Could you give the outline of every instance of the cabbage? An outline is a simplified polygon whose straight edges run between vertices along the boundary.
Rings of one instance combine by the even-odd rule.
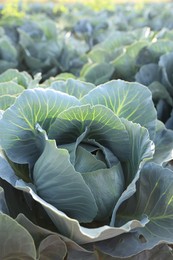
[[[42,236],[39,241],[40,247],[32,251],[51,253],[56,246],[62,249],[62,257],[72,250],[80,252],[78,256],[94,257],[98,255],[120,256],[125,257],[151,249],[155,250],[161,242],[166,251],[170,253],[165,244],[173,242],[172,234],[173,224],[172,218],[173,212],[173,193],[172,189],[173,179],[172,171],[164,167],[172,158],[173,134],[171,130],[167,130],[161,122],[157,120],[157,114],[152,101],[151,93],[148,88],[138,83],[131,83],[121,80],[115,80],[96,86],[76,80],[70,80],[64,87],[62,92],[55,83],[49,88],[40,88],[26,89],[16,98],[15,103],[3,112],[0,121],[0,143],[2,150],[0,160],[0,169],[1,185],[5,192],[11,190],[5,200],[3,189],[1,195],[2,218],[7,222],[12,223],[24,233],[32,247],[32,239],[36,240],[33,230]],[[12,207],[14,212],[13,220],[7,215]],[[76,85],[76,91],[72,91],[71,84]],[[18,204],[18,209],[13,206],[17,198]],[[0,228],[8,228],[8,224]],[[53,233],[49,231],[53,225]],[[43,232],[40,226],[45,227]],[[111,243],[105,243],[106,239]],[[55,248],[54,254],[58,254]],[[79,95],[80,90],[83,95]]]

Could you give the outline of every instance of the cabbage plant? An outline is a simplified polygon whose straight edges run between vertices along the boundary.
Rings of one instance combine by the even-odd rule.
[[[55,232],[72,243],[70,247],[75,247],[77,251],[94,253],[95,246],[99,254],[126,257],[154,248],[160,244],[173,243],[172,229],[173,199],[173,192],[171,188],[173,183],[173,175],[170,169],[165,168],[172,158],[173,134],[171,130],[167,130],[161,122],[157,120],[156,113],[152,100],[152,96],[148,88],[138,83],[131,83],[120,80],[114,80],[96,87],[92,84],[71,80],[71,84],[65,83],[62,91],[60,84],[53,84],[48,88],[40,88],[26,89],[16,98],[15,103],[3,112],[0,121],[0,143],[2,150],[0,160],[0,178],[6,182],[23,197],[25,207],[30,207],[31,215],[27,216],[30,220],[37,219],[39,209],[32,206],[31,200],[42,207],[53,223]],[[31,228],[32,224],[22,216],[22,224],[32,235]],[[44,228],[48,228],[45,220]],[[128,250],[123,250],[126,245]],[[38,232],[42,232],[37,226]],[[106,239],[111,243],[105,243]]]

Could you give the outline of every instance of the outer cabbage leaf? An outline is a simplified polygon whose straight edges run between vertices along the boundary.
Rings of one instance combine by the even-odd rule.
[[[114,206],[118,200],[124,189],[124,178],[122,168],[120,162],[109,169],[102,169],[90,172],[86,172],[81,175],[92,192],[93,195],[98,206],[98,210],[97,215],[95,218],[95,220],[103,221],[107,220],[109,216],[111,216]]]
[[[147,49],[149,50],[150,54],[151,55],[154,62],[159,60],[160,56],[166,54],[164,53],[168,53],[172,51],[173,47],[173,42],[168,40],[162,39],[160,39],[156,41],[151,43],[148,47]]]
[[[147,64],[143,65],[140,69],[136,74],[135,77],[136,81],[147,86],[151,84],[152,82],[157,81],[159,82],[161,77],[160,69],[158,65],[159,64],[152,63]]]
[[[60,81],[65,81],[69,79],[76,79],[76,76],[71,73],[65,72],[63,72],[54,77],[51,77],[45,81],[44,81],[43,85],[46,85],[44,86],[49,87],[53,82]]]
[[[3,82],[5,83],[0,83],[0,108],[1,110],[5,110],[9,107],[15,102],[16,98],[24,89],[23,87],[19,85],[14,82]]]
[[[42,258],[49,259],[55,259],[60,260],[64,259],[67,253],[67,249],[66,245],[59,235],[59,234],[39,226],[30,221],[25,215],[21,214],[19,214],[16,219],[16,221],[28,231],[32,237],[34,241],[37,251],[38,256],[42,259]],[[70,240],[72,244],[75,243]]]
[[[22,214],[18,215],[15,220],[4,214],[0,213],[0,229],[1,233],[0,240],[0,257],[4,259],[26,259],[30,260],[41,259],[53,259],[60,260],[64,259],[67,253],[67,248],[65,242],[60,238],[58,234],[45,229],[40,228],[40,227],[35,225],[31,222]],[[73,246],[73,242],[71,241],[71,242]]]
[[[34,242],[31,236],[28,231],[7,215],[0,213],[0,255],[1,259],[15,259],[13,258],[20,259],[35,260],[36,258],[36,252]]]
[[[110,80],[112,75],[114,71],[114,67],[109,63],[95,63],[93,64],[85,64],[87,65],[83,67],[80,74],[80,77],[85,79],[85,81],[90,82],[96,85],[98,85],[106,82]]]
[[[144,228],[136,229],[138,236],[142,237],[144,242],[142,245],[135,247],[132,241],[130,242],[133,249],[135,254],[136,253],[145,249],[153,247],[162,242],[172,244],[173,242],[172,234],[173,226],[172,215],[173,217],[173,193],[172,189],[173,181],[173,176],[172,172],[168,169],[162,167],[154,163],[147,163],[143,168],[141,172],[140,178],[137,183],[137,190],[135,194],[128,200],[123,203],[118,210],[117,215],[116,224],[119,226],[131,219],[139,219],[141,215],[146,215],[149,221]],[[128,237],[126,242],[126,238],[123,243],[128,243]]]
[[[71,78],[66,81],[63,81],[61,80],[53,82],[50,86],[50,88],[55,89],[55,90],[63,92],[68,94],[74,96],[79,99],[82,97],[95,87],[95,85],[77,80]]]
[[[14,188],[17,179],[15,175],[13,170],[8,163],[4,158],[0,157],[0,184],[3,189],[0,196],[1,197],[0,201],[1,205],[0,206],[0,210],[4,213],[9,215],[14,218],[20,213],[22,213],[26,215],[26,216],[30,218],[30,220],[40,224],[40,225],[44,224],[48,228],[52,228],[52,224],[49,217],[47,215],[40,205],[35,203],[31,198],[30,195],[26,194],[21,191]],[[33,209],[37,209],[36,211]]]
[[[172,60],[173,56],[173,52],[169,53],[167,53],[161,56],[159,62],[159,66],[161,67],[162,71],[162,83],[167,89],[171,96],[173,97],[173,87],[172,72],[172,68],[173,64]]]
[[[13,45],[8,37],[4,35],[5,36],[1,37],[0,42],[0,52],[1,56],[0,56],[2,60],[6,60],[8,62],[14,62],[15,65],[15,62],[17,66],[17,51],[14,45]],[[0,70],[2,74],[2,72],[4,71]]]
[[[7,214],[9,213],[9,211],[5,200],[4,191],[2,187],[0,186],[0,212]],[[1,185],[1,179],[0,181],[0,185]]]
[[[122,117],[139,124],[147,128],[150,134],[150,139],[151,137],[152,141],[155,135],[156,119],[156,110],[155,110],[150,91],[144,86],[138,83],[131,83],[120,80],[114,80],[99,86],[90,92],[81,99],[81,103],[86,104],[88,103],[92,105],[101,104],[111,109],[118,117]]]
[[[125,126],[129,136],[130,144],[130,156],[123,166],[123,169],[126,175],[125,177],[126,185],[128,185],[132,183],[134,177],[137,172],[139,172],[141,168],[145,163],[147,161],[152,158],[155,152],[155,146],[153,142],[150,139],[148,131],[146,128],[142,127],[138,124],[135,124],[123,118],[122,117],[122,121]]]
[[[88,54],[89,57],[92,61],[92,55],[96,50],[100,50],[100,47],[102,50],[106,50],[108,56],[109,53],[112,59],[115,56],[111,56],[112,53],[119,48],[123,46],[127,46],[133,43],[134,42],[136,37],[130,31],[129,33],[122,31],[115,31],[112,33],[100,43],[94,46],[90,52]]]
[[[103,248],[100,246],[99,250],[96,245],[96,251],[95,256],[96,254],[97,258],[104,260],[141,260],[145,259],[146,260],[159,260],[157,259],[166,260],[172,260],[173,256],[171,248],[165,244],[162,244],[157,246],[152,249],[145,250],[132,256],[119,256],[118,252],[116,256],[114,256],[110,249],[110,254],[109,252],[105,253],[101,250]],[[125,251],[123,245],[122,246],[121,251]],[[128,250],[126,247],[126,251],[128,252]]]
[[[18,65],[17,55],[18,55],[17,51],[13,44],[11,43],[10,39],[6,36],[2,36],[0,39],[0,73],[2,73],[7,70],[11,68],[16,68]]]
[[[152,159],[155,150],[154,147],[153,142],[149,139],[149,135],[147,130],[139,125],[140,124],[132,124],[134,123],[127,121],[129,120],[122,119],[123,122],[128,132],[131,145],[130,154],[129,160],[123,165],[123,170],[125,175],[126,187],[127,187],[120,197],[114,208],[111,220],[111,226],[116,226],[116,218],[117,210],[122,203],[124,201],[131,197],[136,191],[136,181],[138,180],[140,173],[140,171],[144,164],[150,159]],[[141,220],[146,221],[148,219],[141,215]]]
[[[41,242],[39,246],[38,251],[39,259],[43,259],[60,260],[65,259],[67,251],[66,246],[62,239],[61,240],[57,234],[52,234],[47,237],[42,241]]]
[[[34,78],[33,78],[26,72],[25,71],[21,72],[15,69],[9,69],[0,75],[0,109],[5,110],[13,104],[18,96],[24,91],[24,89],[37,87],[40,85],[38,84],[41,78],[41,76],[39,73],[34,76]]]
[[[172,51],[173,45],[172,41],[165,40],[159,39],[157,41],[153,41],[150,43],[145,47],[144,47],[139,51],[136,62],[136,65],[140,67],[149,65],[151,63],[158,63],[160,56],[164,54]],[[144,68],[147,69],[147,68],[148,67]]]
[[[158,102],[161,99],[165,100],[170,106],[173,106],[173,101],[169,93],[165,87],[165,86],[160,83],[160,82],[155,81],[151,83],[148,87],[149,89],[152,93],[152,97],[154,102]]]
[[[115,72],[114,73],[116,78],[118,79],[118,78],[130,81],[133,81],[136,73],[137,68],[136,67],[136,62],[137,56],[139,52],[143,47],[148,45],[148,42],[146,41],[137,41],[139,42],[134,42],[134,43],[130,45],[125,48],[125,52],[119,56],[114,60],[111,63],[114,67]]]
[[[53,205],[58,209],[63,211],[73,218],[77,219],[81,222],[89,222],[93,220],[97,212],[97,206],[95,202],[94,198],[90,190],[79,173],[75,171],[74,166],[70,163],[69,152],[65,149],[58,149],[54,140],[47,140],[44,151],[43,152],[37,161],[34,166],[33,177],[34,184],[37,192],[41,198]]]
[[[97,46],[96,44],[96,47],[91,49],[91,50],[87,55],[87,56],[89,59],[90,60],[94,63],[100,63],[109,62],[111,60],[112,56],[109,52],[108,54],[108,50],[106,48],[102,48],[99,43]]]
[[[28,88],[37,87],[39,82],[41,78],[41,77],[40,73],[36,74],[33,79],[30,74],[25,71],[20,72],[16,69],[9,69],[0,75],[0,82],[7,82],[12,81],[16,83],[26,89]]]
[[[165,125],[160,121],[158,119],[157,124],[156,133],[154,141],[155,147],[155,152],[152,161],[158,164],[163,165],[163,163],[165,163],[171,161],[173,158],[173,131],[168,129],[166,129]]]
[[[8,61],[0,59],[0,73],[2,73],[7,70],[11,68],[16,68],[17,66],[17,61],[13,62],[12,61]]]
[[[54,90],[50,89],[39,89],[25,90],[17,99],[14,105],[13,105],[3,113],[3,118],[0,122],[0,131],[1,139],[0,143],[9,158],[13,161],[17,163],[28,163],[32,166],[41,153],[44,148],[44,133],[40,133],[39,129],[38,124],[46,131],[48,130],[55,119],[60,112],[72,106],[79,105],[80,103],[76,98]]]
[[[124,223],[131,219],[140,219],[141,215],[148,217],[148,222],[144,227],[133,230],[134,231],[107,240],[94,243],[94,248],[96,248],[107,255],[114,257],[120,257],[117,259],[126,259],[130,256],[136,260],[138,256],[145,256],[145,254],[148,250],[148,257],[153,250],[156,251],[156,256],[160,253],[159,248],[163,244],[173,244],[172,232],[173,224],[172,217],[173,205],[173,193],[172,188],[173,176],[172,171],[154,163],[149,163],[145,165],[141,172],[140,178],[137,182],[137,186],[136,193],[122,204],[118,210],[116,224],[120,226]],[[89,244],[85,247],[89,250],[93,249],[93,245]],[[166,255],[172,258],[172,253],[168,250]],[[125,248],[127,250],[121,250]],[[164,260],[164,253],[163,258]]]

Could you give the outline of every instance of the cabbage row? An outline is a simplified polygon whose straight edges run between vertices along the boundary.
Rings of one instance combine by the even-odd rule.
[[[106,10],[97,12],[80,5],[73,9],[69,5],[66,13],[53,11],[53,7],[30,6],[24,19],[11,18],[2,18],[0,30],[0,179],[0,258],[31,259],[87,259],[91,260],[102,259],[108,260],[115,259],[137,260],[172,259],[173,231],[173,111],[173,81],[172,77],[173,37],[172,10],[172,3],[164,5],[148,5],[144,8],[132,5],[117,6],[115,10]]]

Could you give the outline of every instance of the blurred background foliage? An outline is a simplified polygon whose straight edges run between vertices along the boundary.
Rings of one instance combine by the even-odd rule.
[[[4,5],[4,7],[2,11],[1,12],[3,16],[9,16],[11,15],[17,17],[23,17],[27,8],[27,5],[33,3],[53,3],[54,5],[55,11],[58,10],[66,12],[66,4],[81,3],[91,8],[96,11],[99,11],[105,9],[109,10],[113,10],[115,8],[115,4],[124,3],[135,3],[135,8],[139,8],[143,7],[144,4],[150,2],[154,3],[155,2],[171,2],[167,0],[158,1],[160,0],[128,0],[130,1],[124,0],[50,0],[52,1],[44,0],[0,0],[0,3]]]

